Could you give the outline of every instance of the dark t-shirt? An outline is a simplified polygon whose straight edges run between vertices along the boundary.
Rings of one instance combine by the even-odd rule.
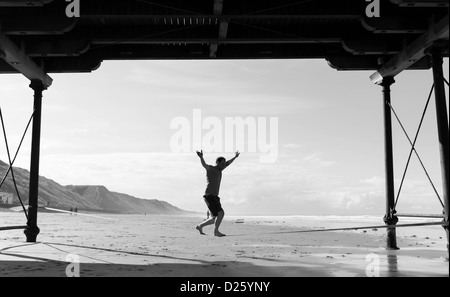
[[[207,185],[205,193],[205,195],[211,195],[218,196],[219,194],[220,186],[222,175],[222,169],[209,165],[208,164],[208,168],[206,170],[207,181]]]

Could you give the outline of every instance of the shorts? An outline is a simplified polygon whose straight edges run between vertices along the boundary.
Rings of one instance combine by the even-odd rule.
[[[208,208],[211,213],[212,217],[216,217],[220,211],[223,211],[220,201],[220,199],[218,196],[210,195],[204,195],[204,200]]]

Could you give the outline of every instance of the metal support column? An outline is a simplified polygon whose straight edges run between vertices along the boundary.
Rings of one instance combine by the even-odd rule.
[[[450,159],[449,131],[445,89],[443,71],[443,66],[442,50],[436,46],[431,51],[433,70],[433,75],[435,87],[435,95],[437,118],[438,133],[440,154],[443,190],[444,210],[443,208],[444,222],[449,222],[449,178],[450,174],[449,169]],[[448,226],[444,226],[447,237],[447,247],[449,252],[449,230]]]
[[[395,214],[395,203],[394,180],[393,150],[392,132],[391,101],[391,91],[390,86],[396,81],[391,77],[385,77],[381,84],[383,88],[384,123],[385,149],[385,179],[386,201],[386,213],[383,219],[386,225],[394,225],[398,222],[398,218]],[[398,249],[396,239],[396,228],[387,228],[387,236],[386,249]]]
[[[38,196],[39,180],[39,166],[40,148],[41,126],[42,98],[42,93],[46,88],[41,81],[31,81],[30,88],[32,88],[34,92],[34,111],[32,133],[31,163],[30,168],[29,194],[28,209],[28,220],[26,229],[24,231],[27,242],[36,242],[36,238],[40,231],[37,225]]]

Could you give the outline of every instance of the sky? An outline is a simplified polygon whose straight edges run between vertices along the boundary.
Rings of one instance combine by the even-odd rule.
[[[383,108],[381,87],[373,84],[369,78],[373,71],[340,72],[331,68],[325,60],[252,60],[188,61],[105,61],[98,70],[88,74],[51,74],[53,85],[44,92],[43,107],[40,174],[63,185],[104,185],[111,191],[129,194],[139,198],[163,200],[186,210],[206,212],[206,206],[202,198],[206,185],[206,174],[195,151],[204,148],[206,163],[214,165],[216,157],[223,156],[228,159],[234,156],[234,150],[239,149],[242,155],[224,171],[220,194],[222,205],[228,215],[383,215],[385,210]],[[432,83],[432,71],[401,72],[392,88],[392,104],[411,138],[415,135]],[[15,152],[32,110],[33,101],[29,81],[20,75],[0,75],[0,104],[4,117],[11,152]],[[417,158],[413,156],[397,206],[397,211],[405,213],[441,213],[442,207]],[[442,188],[434,97],[428,108],[416,148],[440,196]],[[410,150],[409,142],[393,118],[395,187],[397,193]],[[238,138],[226,137],[230,130],[226,125],[227,119],[244,119],[255,122],[257,134],[246,133],[241,143]],[[14,165],[29,170],[31,142],[30,130]],[[0,160],[7,161],[3,139],[0,143]],[[185,151],[178,150],[175,144],[183,139]],[[444,73],[450,72],[447,58],[444,64]],[[201,135],[202,144],[195,142],[194,135]],[[273,157],[267,162],[268,148]]]

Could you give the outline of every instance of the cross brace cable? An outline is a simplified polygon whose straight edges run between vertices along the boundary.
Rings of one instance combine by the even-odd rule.
[[[397,204],[401,191],[404,182],[411,158],[413,152],[415,153],[424,171],[434,190],[436,195],[440,202],[442,207],[444,207],[444,205],[437,190],[422,161],[415,147],[423,122],[430,100],[434,90],[434,84],[433,84],[425,107],[422,116],[418,129],[415,136],[414,143],[410,138],[408,134],[396,112],[392,105],[389,102],[389,105],[392,111],[409,142],[411,144],[411,148],[410,152],[404,173],[402,179],[394,206],[394,209]]]
[[[9,165],[13,182],[18,198],[23,210],[25,215],[28,221],[28,215],[25,207],[20,196],[20,194],[17,185],[16,180],[14,175],[14,171],[12,165],[13,164],[12,162],[7,139],[6,131],[5,127],[2,113],[0,107],[0,119],[2,126],[3,133],[6,146],[6,149],[8,157]]]

